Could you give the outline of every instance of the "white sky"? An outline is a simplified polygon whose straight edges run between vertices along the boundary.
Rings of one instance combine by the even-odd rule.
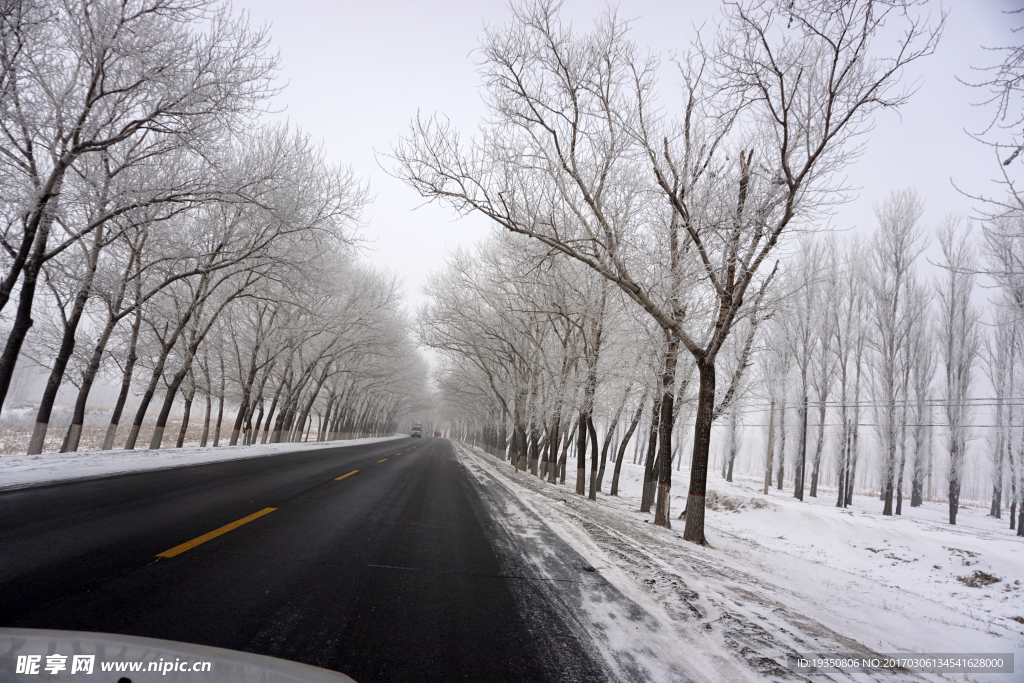
[[[277,102],[291,122],[322,140],[330,159],[353,166],[358,174],[368,179],[376,199],[368,208],[366,235],[374,240],[371,261],[399,272],[404,279],[411,311],[424,299],[420,290],[428,274],[440,267],[450,248],[482,239],[489,227],[478,216],[455,222],[447,209],[424,205],[416,193],[380,169],[373,151],[387,152],[417,112],[444,112],[465,133],[471,133],[484,114],[474,62],[484,26],[506,23],[510,15],[507,2],[402,2],[391,0],[356,2],[237,0],[236,8],[250,12],[252,24],[269,24],[272,39],[282,58],[281,81],[289,83]],[[972,213],[972,202],[952,188],[951,179],[961,188],[978,192],[995,191],[990,182],[996,170],[990,151],[970,139],[963,130],[979,131],[988,122],[989,110],[971,106],[983,95],[957,82],[956,77],[972,79],[971,65],[989,65],[997,58],[980,47],[1011,43],[1010,22],[999,10],[1011,8],[1011,2],[954,0],[943,5],[950,13],[946,32],[937,54],[915,66],[909,76],[919,80],[920,90],[900,113],[880,111],[865,154],[850,171],[850,182],[861,189],[856,200],[841,208],[834,227],[870,230],[875,225],[871,206],[896,189],[913,185],[926,201],[925,222],[934,227],[947,212]],[[633,40],[663,56],[685,47],[694,25],[713,21],[721,3],[709,0],[666,2],[624,0],[618,6],[620,16],[634,19]],[[594,16],[607,6],[601,3],[566,0],[562,13],[580,30],[588,29]],[[660,89],[667,95],[675,90],[667,68]],[[935,248],[925,254],[935,259]]]

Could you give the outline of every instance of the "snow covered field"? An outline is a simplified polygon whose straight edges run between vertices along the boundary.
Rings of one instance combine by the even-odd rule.
[[[405,435],[387,437],[317,442],[284,443],[244,446],[167,448],[159,450],[139,449],[135,450],[83,451],[68,453],[45,453],[38,455],[0,455],[0,489],[21,487],[42,483],[139,471],[165,469],[206,463],[266,456],[294,450],[311,450],[377,442],[404,437]]]
[[[464,450],[462,460],[498,476],[559,535],[593,563],[605,577],[657,619],[683,651],[695,649],[746,663],[751,680],[802,680],[808,674],[793,675],[786,667],[786,654],[1015,653],[1017,674],[966,674],[857,673],[815,672],[809,680],[911,680],[1024,681],[1024,540],[1015,537],[1005,521],[992,519],[982,509],[961,508],[957,528],[945,524],[945,506],[930,502],[899,517],[882,517],[878,499],[857,497],[852,508],[838,511],[830,495],[800,503],[786,490],[763,495],[758,481],[740,479],[729,484],[713,474],[709,483],[707,536],[711,546],[703,548],[682,541],[682,520],[671,531],[652,526],[653,516],[639,513],[642,467],[624,464],[618,499],[601,494],[596,504],[573,495],[575,469],[569,468],[566,485],[551,486],[530,475],[515,474],[508,465],[475,449],[478,458]],[[682,510],[688,472],[674,473],[673,518]],[[605,478],[605,490],[610,486],[610,469]]]

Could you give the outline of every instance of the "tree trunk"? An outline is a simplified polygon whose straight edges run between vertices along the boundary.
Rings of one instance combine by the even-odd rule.
[[[892,466],[895,464],[895,458],[893,454],[892,459],[887,461],[885,474],[885,478],[882,483],[881,497],[883,501],[883,516],[893,516],[894,490],[894,477],[895,473]]]
[[[576,428],[576,424],[572,427],[564,432],[562,446],[556,474],[558,476],[560,484],[565,484],[566,478],[567,460],[569,447],[572,433]]]
[[[31,317],[38,277],[44,261],[48,238],[55,216],[55,198],[60,194],[65,167],[63,158],[51,174],[51,190],[41,195],[30,220],[37,226],[32,234],[27,228],[23,241],[23,247],[12,263],[8,278],[4,280],[0,296],[0,311],[5,307],[18,276],[15,268],[20,266],[21,286],[18,305],[5,347],[0,357],[0,411],[6,398],[23,343],[34,322]],[[26,259],[21,261],[28,243],[32,245]]]
[[[1003,458],[1002,456],[1003,450],[1000,446],[997,456],[997,461],[993,473],[993,482],[990,515],[997,519],[1001,518],[1001,496],[1003,485]]]
[[[269,409],[266,416],[266,421],[261,442],[263,444],[267,443],[269,430],[276,410],[281,393],[286,384],[291,371],[289,366],[282,375],[282,378],[274,395]]]
[[[107,321],[95,346],[87,366],[83,374],[82,382],[77,396],[71,423],[68,430],[64,452],[73,452],[78,451],[88,398],[98,372],[106,346],[112,333],[116,326],[116,320],[111,316]]]
[[[332,389],[328,397],[327,403],[321,416],[318,424],[318,428],[316,442],[326,441],[328,432],[333,414],[334,405],[337,397]]]
[[[738,449],[738,407],[734,405],[730,412],[728,455],[724,468],[724,477],[726,481],[733,482],[733,476],[734,464]]]
[[[617,496],[620,473],[626,449],[631,438],[640,420],[646,399],[646,394],[640,400],[636,411],[619,447],[613,474],[610,493],[611,496]]]
[[[587,416],[585,412],[581,410],[578,423],[577,450],[577,467],[576,494],[581,495],[586,495],[585,480],[585,466],[586,452],[587,430]]]
[[[558,449],[560,438],[560,416],[556,414],[552,427],[551,434],[549,438],[549,445],[548,482],[554,484],[556,482],[558,467]]]
[[[799,459],[795,475],[794,490],[794,497],[802,501],[804,498],[804,475],[806,463],[807,431],[808,415],[808,397],[805,391],[802,400],[799,412],[801,434],[799,446]]]
[[[209,433],[212,413],[212,397],[209,391],[207,391],[205,397],[204,424],[200,447],[206,447],[208,442]]]
[[[587,427],[590,438],[591,450],[591,466],[590,479],[588,493],[588,499],[597,501],[597,479],[599,464],[599,448],[596,430],[593,423],[592,416],[587,415]]]
[[[819,427],[817,435],[813,462],[810,492],[810,497],[817,497],[817,491],[821,460],[824,442],[826,413],[827,407],[823,398],[819,410]]]
[[[152,372],[149,384],[144,392],[127,440],[126,439],[125,450],[133,450],[136,444],[139,432],[146,413],[154,395],[169,351],[169,349],[163,352],[156,367]]]
[[[843,507],[848,507],[852,505],[854,490],[857,461],[858,451],[859,425],[859,411],[855,411],[855,421],[853,424],[853,432],[851,440],[850,467],[846,480],[846,500]]]
[[[655,466],[657,441],[661,411],[661,399],[659,396],[652,405],[652,416],[646,457],[644,461],[644,477],[640,512],[649,513],[655,497],[656,485],[656,473]]]
[[[176,372],[166,390],[164,401],[158,416],[151,439],[150,450],[159,450],[162,445],[162,439],[175,396],[190,368],[191,367],[183,367]]]
[[[896,481],[896,500],[895,515],[902,515],[902,502],[903,498],[902,493],[902,485],[904,477],[905,465],[905,449],[901,449],[901,456],[898,469],[898,473]]]
[[[951,477],[949,483],[948,497],[949,517],[949,525],[955,525],[957,516],[960,490],[960,486],[959,482],[955,477]]]
[[[542,480],[549,479],[554,459],[551,455],[554,451],[552,447],[552,427],[548,425],[543,426],[544,433],[543,442],[544,444],[541,450],[539,468],[539,476]]]
[[[514,434],[512,452],[511,454],[514,460],[514,466],[517,471],[527,471],[528,451],[527,435],[525,424],[521,423],[522,415],[517,409],[513,426]]]
[[[612,423],[605,437],[601,450],[599,469],[597,475],[597,483],[596,488],[598,492],[602,491],[603,480],[605,473],[608,452],[612,442],[612,436],[617,425]]]
[[[704,529],[705,503],[708,461],[714,406],[716,382],[714,360],[710,362],[702,361],[697,362],[700,379],[697,413],[694,431],[694,445],[691,466],[691,477],[686,508],[686,522],[683,536],[685,540],[702,545],[706,544]]]
[[[239,406],[234,423],[233,422],[229,443],[232,446],[237,445],[239,436],[241,435],[247,413],[249,409],[248,398],[248,394],[251,389],[251,384],[244,388]]]
[[[842,434],[840,448],[840,462],[837,474],[838,478],[837,489],[837,500],[836,507],[842,508],[844,505],[846,485],[846,478],[849,466],[850,448],[850,430],[848,421],[845,415],[846,407],[844,402],[843,408],[844,418],[843,416]]]
[[[766,464],[763,495],[768,495],[770,489],[772,474],[772,464],[774,444],[774,428],[775,406],[775,400],[773,399],[770,406],[769,427],[767,441]]]
[[[165,366],[166,361],[171,351],[196,310],[196,306],[195,302],[183,319],[179,321],[168,342],[161,341],[161,353],[152,373],[149,384],[144,393],[131,428],[125,447],[126,451],[134,449],[145,415],[154,395]]]
[[[223,372],[221,374],[221,382],[220,393],[218,397],[218,410],[213,439],[213,447],[218,447],[222,427],[225,398],[225,384]]]
[[[102,243],[102,230],[97,229],[94,238],[94,243],[88,255],[86,272],[76,294],[71,312],[67,319],[61,344],[42,396],[33,432],[28,449],[28,455],[41,454],[43,447],[53,405],[62,383],[68,362],[75,348],[77,329],[83,314],[86,303],[90,295]]]
[[[1010,500],[1009,529],[1014,530],[1015,528],[1015,520],[1017,503],[1016,484],[1016,479],[1011,479]]]
[[[658,456],[658,485],[654,525],[671,529],[670,506],[672,435],[674,424],[674,390],[677,355],[679,341],[673,337],[669,343],[662,383],[663,395],[661,405],[659,458]]]
[[[534,476],[538,476],[538,464],[540,447],[538,434],[535,426],[531,426],[530,433],[529,467],[530,471]]]
[[[324,369],[321,375],[315,385],[308,400],[304,405],[299,415],[299,424],[304,425],[311,409],[317,398],[329,374],[329,363]]]
[[[189,423],[191,408],[196,391],[194,380],[185,396],[183,417],[176,444],[176,448],[181,448],[183,447]]]
[[[112,413],[111,420],[106,433],[102,450],[112,450],[118,426],[131,386],[134,366],[138,358],[136,353],[137,345],[142,319],[141,306],[136,311],[129,342],[129,346],[119,395]]]
[[[785,394],[783,394],[783,398],[780,402],[779,419],[779,440],[780,444],[777,469],[777,490],[782,491],[784,484],[785,451],[786,439],[786,407]]]

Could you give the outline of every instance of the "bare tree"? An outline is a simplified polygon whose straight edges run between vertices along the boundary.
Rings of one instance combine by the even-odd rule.
[[[914,412],[912,416],[908,415],[907,419],[912,420],[911,430],[913,450],[911,477],[911,507],[917,507],[922,504],[926,477],[929,471],[928,448],[931,438],[931,407],[933,392],[932,386],[937,367],[937,356],[935,352],[935,332],[931,317],[920,321],[911,335],[908,349],[909,381],[907,400],[913,399]]]
[[[994,424],[989,436],[990,454],[993,476],[990,515],[1001,519],[1004,475],[1008,465],[1010,472],[1010,487],[1013,491],[1015,468],[1013,446],[1014,435],[1012,427],[1012,406],[1016,381],[1015,374],[1019,341],[1019,324],[1007,307],[997,310],[992,335],[984,340],[983,355],[986,373],[993,387],[995,401]],[[1013,521],[1011,511],[1011,526]]]
[[[819,244],[806,238],[802,243],[796,266],[792,274],[796,281],[790,285],[795,291],[787,300],[789,310],[782,317],[786,340],[799,375],[800,396],[797,407],[799,442],[794,471],[794,497],[803,501],[806,487],[806,469],[807,461],[809,394],[814,360],[820,341],[817,329],[821,296],[817,281],[821,275],[821,263],[822,251]]]
[[[1019,37],[1024,34],[1024,27],[1018,24],[1010,30],[1017,39],[1014,44],[984,48],[988,51],[1002,56],[1002,62],[974,69],[982,75],[978,81],[962,80],[970,86],[987,91],[986,98],[976,104],[989,106],[993,116],[981,131],[968,133],[975,139],[991,148],[999,175],[997,182],[1003,196],[973,195],[982,204],[981,212],[987,220],[1009,215],[1020,215],[1024,210],[1024,194],[1020,185],[1019,173],[1024,163],[1024,70],[1024,45]],[[1003,11],[1018,20],[1024,12],[1023,7]]]
[[[509,231],[525,234],[585,264],[613,282],[695,359],[700,378],[685,539],[703,544],[704,497],[713,417],[731,402],[738,376],[730,378],[721,403],[716,407],[715,360],[738,320],[752,316],[773,277],[772,263],[765,265],[785,232],[795,223],[808,223],[840,196],[834,177],[858,152],[852,140],[870,124],[870,114],[879,106],[898,107],[910,94],[897,86],[905,66],[933,51],[942,25],[932,30],[911,15],[917,4],[864,1],[823,8],[816,2],[731,4],[714,42],[679,60],[685,107],[679,117],[668,118],[655,105],[654,60],[641,54],[627,38],[627,24],[606,12],[591,35],[577,36],[559,22],[557,3],[539,2],[513,7],[513,23],[486,33],[482,65],[489,115],[482,137],[465,148],[446,119],[415,120],[410,135],[395,148],[396,172],[424,196],[449,203],[462,213],[479,211]],[[672,383],[666,381],[661,402],[663,424],[656,524],[668,526],[673,399]],[[893,20],[904,22],[902,34],[889,58],[873,54],[872,44],[880,27]],[[646,196],[656,203],[643,215],[636,212]],[[657,281],[642,263],[662,264]],[[640,195],[638,185],[655,191]]]
[[[861,380],[866,343],[865,312],[868,302],[865,268],[866,264],[865,251],[861,243],[852,238],[842,250],[838,297],[828,309],[828,314],[833,316],[832,329],[835,337],[833,345],[837,366],[841,423],[841,433],[837,464],[838,480],[837,507],[847,507],[852,503],[858,455]]]
[[[837,319],[833,313],[835,309],[834,304],[841,296],[841,267],[834,243],[829,243],[823,252],[826,273],[821,287],[823,300],[819,303],[816,319],[815,332],[817,343],[813,359],[812,383],[816,396],[818,411],[818,425],[812,462],[812,469],[809,496],[817,497],[823,449],[826,435],[826,421],[830,396],[837,373],[836,353],[833,346],[835,342]]]
[[[923,211],[923,202],[912,189],[892,193],[890,198],[875,208],[879,224],[874,237],[871,250],[873,268],[870,275],[871,317],[871,332],[869,338],[872,349],[874,404],[876,429],[883,455],[881,460],[883,515],[892,515],[898,464],[897,453],[900,448],[902,431],[899,410],[907,392],[906,353],[915,322],[923,313],[920,298],[912,295],[916,290],[916,271],[914,263],[924,247],[924,231],[918,224]]]
[[[0,101],[0,156],[5,178],[13,178],[5,201],[6,225],[2,243],[9,257],[0,286],[0,310],[4,309],[17,285],[18,303],[6,344],[0,358],[0,404],[4,398],[29,328],[39,275],[44,263],[54,255],[50,247],[51,230],[61,210],[59,202],[68,172],[90,157],[127,144],[138,144],[150,158],[184,147],[200,146],[225,125],[234,125],[257,110],[272,91],[269,81],[277,60],[266,54],[266,32],[250,30],[244,17],[233,16],[227,6],[216,7],[205,0],[138,0],[124,3],[111,0],[84,0],[72,3],[50,2],[19,3],[19,12],[4,15],[4,38],[0,43],[4,68],[4,94]],[[71,229],[71,240],[81,238],[105,221],[101,215],[88,224]],[[115,207],[114,212],[125,210],[130,204]]]
[[[938,234],[943,254],[945,273],[944,279],[937,287],[942,344],[940,355],[944,367],[946,435],[949,460],[947,472],[948,486],[949,523],[955,526],[958,509],[970,425],[971,409],[968,402],[973,381],[973,372],[980,348],[979,313],[971,303],[976,276],[977,265],[969,231],[961,228],[962,219],[948,218]]]

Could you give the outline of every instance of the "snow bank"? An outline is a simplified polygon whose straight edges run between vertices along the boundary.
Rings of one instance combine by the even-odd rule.
[[[133,450],[83,451],[67,453],[46,453],[38,455],[0,455],[0,489],[18,488],[46,483],[124,473],[174,468],[215,462],[268,456],[292,451],[325,449],[371,443],[406,437],[404,435],[397,436],[320,442],[257,444],[246,446],[172,448],[156,450],[141,449]]]
[[[751,674],[772,680],[803,679],[786,669],[786,654],[989,653],[1015,653],[1017,674],[921,674],[873,672],[853,675],[855,680],[943,680],[996,681],[1019,680],[1024,664],[1024,542],[1015,536],[1004,520],[991,519],[979,508],[961,508],[956,528],[944,523],[945,507],[937,502],[906,510],[902,517],[883,517],[879,500],[860,496],[849,510],[836,509],[831,495],[799,502],[787,491],[759,492],[764,485],[752,479],[727,482],[711,475],[705,531],[711,547],[698,547],[682,540],[682,520],[671,530],[652,526],[653,516],[639,513],[642,467],[623,464],[619,498],[600,495],[596,504],[573,494],[575,468],[569,467],[566,485],[551,486],[528,474],[515,474],[508,465],[475,449],[476,461],[503,478],[550,526],[627,595],[669,627],[680,648],[706,648],[745,664]],[[673,516],[682,510],[688,472],[674,473]],[[811,679],[829,680],[835,674],[815,673]]]

